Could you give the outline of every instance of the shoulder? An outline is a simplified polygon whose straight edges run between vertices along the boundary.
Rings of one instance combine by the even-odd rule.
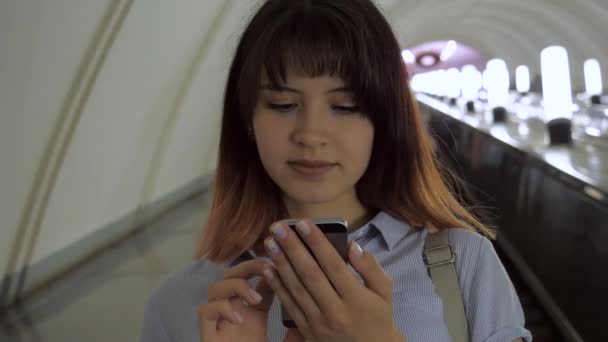
[[[449,240],[456,257],[456,267],[462,290],[466,296],[467,292],[485,288],[485,291],[489,290],[486,286],[493,282],[498,281],[510,285],[510,280],[506,271],[502,263],[497,254],[493,244],[489,239],[479,233],[469,230],[456,228],[448,229]]]
[[[525,319],[519,298],[510,278],[491,241],[477,232],[463,229],[450,229],[448,232],[450,243],[456,255],[456,266],[466,314],[469,321],[469,328],[472,340],[495,341],[513,340],[522,336],[527,341],[531,340],[531,333],[524,328],[525,324]]]
[[[457,259],[457,266],[474,265],[479,261],[480,256],[490,252],[495,254],[495,250],[491,241],[486,237],[477,232],[470,230],[458,228],[448,229],[448,237]]]
[[[487,238],[478,232],[467,229],[459,228],[449,228],[448,231],[450,242],[454,244],[454,246],[460,249],[475,249],[491,247],[491,241]]]
[[[455,255],[456,265],[459,275],[471,273],[475,270],[476,265],[481,255],[490,252],[495,253],[494,247],[489,239],[477,232],[472,230],[460,228],[447,228],[448,240],[451,248]],[[419,243],[426,243],[423,241],[428,239],[430,234],[436,233],[438,230],[434,229],[433,230],[425,229],[421,231]]]
[[[466,287],[462,290],[467,290],[474,278],[485,277],[491,277],[492,275],[487,273],[493,273],[499,271],[496,266],[502,266],[491,241],[486,237],[475,231],[459,228],[447,228],[449,242],[455,256],[455,264],[459,280],[462,286]],[[425,230],[422,235],[424,240],[428,238],[429,231]],[[486,264],[493,264],[489,269]]]

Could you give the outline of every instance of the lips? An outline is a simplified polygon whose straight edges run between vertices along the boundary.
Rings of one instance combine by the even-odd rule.
[[[304,160],[289,161],[288,164],[300,175],[308,178],[312,177],[314,178],[319,177],[325,174],[335,167],[338,164],[336,163],[324,161]]]
[[[338,163],[325,161],[317,160],[294,160],[289,162],[289,164],[300,166],[313,168],[316,167],[324,167],[336,165]]]

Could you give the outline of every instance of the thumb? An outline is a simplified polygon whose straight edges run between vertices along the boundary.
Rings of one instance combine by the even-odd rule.
[[[363,251],[359,245],[355,241],[351,240],[349,243],[349,262],[358,273],[364,281],[366,287],[376,293],[386,301],[392,304],[392,281],[388,275],[385,272],[374,256],[367,252]]]
[[[290,328],[289,328],[283,342],[305,342],[305,339],[301,334],[298,329]]]

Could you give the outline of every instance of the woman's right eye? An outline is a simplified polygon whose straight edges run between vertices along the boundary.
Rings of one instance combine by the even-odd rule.
[[[296,104],[282,104],[268,103],[267,105],[269,109],[276,110],[282,112],[288,112],[296,107]]]

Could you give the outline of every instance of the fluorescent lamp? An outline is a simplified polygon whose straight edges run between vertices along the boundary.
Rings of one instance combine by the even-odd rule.
[[[435,73],[436,80],[435,82],[438,88],[437,92],[438,92],[439,96],[447,96],[449,91],[448,92],[449,86],[449,78],[446,70],[436,70]]]
[[[599,95],[603,93],[602,77],[599,62],[595,59],[589,59],[584,62],[584,71],[586,90],[587,95],[591,96],[594,95]]]
[[[446,90],[447,94],[446,95],[451,98],[459,98],[461,94],[461,88],[462,90],[461,82],[462,84],[460,71],[456,68],[451,68],[447,70],[446,74],[446,84],[447,88]]]
[[[572,98],[570,72],[567,52],[565,48],[560,46],[551,46],[542,50],[541,55],[541,67],[545,121],[550,121],[557,118],[561,118],[572,119]]]
[[[476,100],[478,96],[478,92],[482,85],[482,78],[481,73],[477,70],[475,66],[471,65],[465,65],[462,70],[461,76],[462,82],[462,92],[463,97],[467,100]]]
[[[428,72],[415,75],[412,79],[412,88],[416,91],[422,92],[438,96],[442,96],[446,95],[446,80],[444,76],[445,72],[443,69],[438,71]]]
[[[529,69],[526,65],[521,65],[516,68],[516,85],[517,91],[521,93],[525,93],[529,92],[530,88],[530,76]]]
[[[482,89],[486,90],[487,91],[489,83],[490,83],[489,78],[489,70],[486,68],[482,73]]]
[[[509,92],[510,78],[508,69],[505,61],[501,59],[493,59],[488,62],[486,72],[487,70],[487,80],[483,80],[487,83],[486,87],[488,91],[488,102],[490,106],[495,107],[506,106],[509,98]]]

